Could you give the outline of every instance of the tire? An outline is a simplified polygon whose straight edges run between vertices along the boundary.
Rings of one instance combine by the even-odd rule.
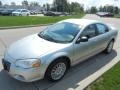
[[[22,16],[22,14],[19,14],[19,16]]]
[[[112,52],[114,43],[114,40],[111,40],[108,45],[107,48],[103,51],[107,54],[108,54]]]
[[[58,59],[53,62],[49,66],[45,74],[45,77],[48,80],[53,82],[61,80],[64,76],[68,69],[68,64],[66,60],[61,58],[61,59]],[[63,68],[61,68],[61,69],[59,68],[58,70],[57,67],[59,66],[60,67],[60,66],[63,67]],[[53,73],[58,73],[58,75]],[[60,73],[60,70],[61,70],[61,73]],[[65,68],[63,69],[63,68]],[[56,77],[55,76],[56,75]],[[56,69],[56,70],[55,69]]]

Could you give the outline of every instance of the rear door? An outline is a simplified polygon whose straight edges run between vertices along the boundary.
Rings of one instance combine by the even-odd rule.
[[[97,32],[97,42],[98,50],[102,50],[105,49],[109,42],[110,35],[109,34],[109,30],[107,26],[103,24],[99,23],[96,24]]]

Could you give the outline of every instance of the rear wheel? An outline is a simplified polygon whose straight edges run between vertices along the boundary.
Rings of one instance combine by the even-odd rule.
[[[114,43],[113,39],[112,42],[111,40],[104,52],[108,54],[112,52]]]
[[[65,74],[68,69],[68,65],[66,61],[64,60],[65,59],[61,60],[60,59],[55,61],[51,64],[50,65],[47,70],[45,76],[45,78],[49,80],[55,82],[53,81],[58,81],[63,78]]]

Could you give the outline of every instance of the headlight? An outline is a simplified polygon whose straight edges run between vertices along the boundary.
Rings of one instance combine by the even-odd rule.
[[[22,60],[16,61],[15,65],[16,63],[16,66],[24,68],[35,68],[40,67],[40,60],[38,59],[29,59],[25,60]]]

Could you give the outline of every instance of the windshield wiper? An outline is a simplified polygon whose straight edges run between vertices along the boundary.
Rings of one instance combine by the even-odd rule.
[[[39,33],[38,36],[42,38],[44,37]]]
[[[49,41],[59,43],[57,41],[48,35],[43,36],[42,34],[38,34],[38,36],[44,39]]]

